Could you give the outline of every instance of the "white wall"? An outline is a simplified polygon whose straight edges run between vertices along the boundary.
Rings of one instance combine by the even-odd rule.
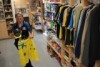
[[[11,0],[12,8],[13,15],[14,23],[16,22],[15,15],[15,11],[14,0]]]
[[[27,7],[27,2],[28,4],[30,0],[14,0],[15,6],[17,8],[22,8]]]
[[[24,17],[28,17],[29,15],[28,9],[29,10],[27,5],[29,4],[30,0],[14,0],[15,8],[15,13],[19,12],[19,8],[26,8],[26,13],[23,14]]]

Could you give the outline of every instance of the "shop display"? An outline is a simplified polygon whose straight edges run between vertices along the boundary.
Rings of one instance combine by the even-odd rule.
[[[42,13],[38,12],[34,14],[33,14],[34,26],[35,29],[38,30],[42,30],[42,23],[43,23],[41,18],[41,14]]]
[[[49,54],[51,57],[55,57],[56,55],[56,54],[50,46],[51,45],[47,45],[47,50]]]
[[[4,19],[4,15],[3,4],[2,0],[0,0],[0,20]]]
[[[37,7],[41,6],[40,5],[40,1],[38,0],[30,0],[30,5],[31,11],[36,11]]]
[[[23,15],[23,17],[28,17],[29,16],[28,12],[28,8],[16,8],[15,11],[17,13],[22,13]]]
[[[55,15],[56,9],[58,5],[59,4],[44,4],[44,18],[46,19],[53,20]]]
[[[44,21],[42,15],[43,11],[42,10],[42,1],[40,0],[30,0],[30,7],[32,15],[31,16],[31,21],[32,19],[34,26],[33,24],[33,28],[36,30],[39,30],[44,31]]]
[[[35,23],[34,28],[37,30],[41,30],[42,28],[42,27],[41,23]]]
[[[11,0],[5,0],[3,1],[4,5],[11,4]]]
[[[13,15],[12,8],[11,0],[2,0],[3,2],[3,6],[4,10],[3,8],[4,12],[5,13],[3,13],[5,18],[8,30],[8,34],[10,35],[11,34],[11,30],[12,26],[14,23]]]
[[[93,27],[96,27],[94,25],[97,25],[97,24],[99,25],[98,23],[97,24],[95,24],[96,21],[98,22],[99,21],[99,18],[97,17],[96,18],[92,18],[92,16],[94,15],[94,13],[96,14],[97,13],[97,15],[94,16],[99,16],[99,15],[98,13],[100,10],[99,10],[100,4],[97,5],[94,4],[89,2],[89,1],[86,1],[85,0],[81,2],[81,4],[75,5],[74,4],[72,5],[71,2],[70,5],[58,5],[56,11],[55,11],[55,16],[53,16],[54,18],[53,21],[50,22],[50,23],[52,26],[51,26],[51,31],[53,27],[55,28],[56,31],[56,33],[53,33],[52,36],[50,34],[48,35],[48,38],[47,37],[48,41],[50,40],[51,41],[52,41],[51,44],[53,43],[54,45],[51,46],[51,47],[56,47],[53,49],[56,52],[55,49],[58,49],[57,52],[59,52],[59,50],[60,48],[59,47],[57,48],[57,44],[55,44],[55,42],[57,43],[57,40],[56,40],[54,35],[57,35],[58,38],[59,39],[61,40],[61,43],[58,43],[58,44],[62,44],[61,48],[62,48],[61,51],[62,52],[61,55],[62,57],[65,57],[63,59],[61,59],[63,62],[62,62],[62,65],[63,67],[66,67],[66,64],[69,67],[75,66],[76,67],[79,66],[79,67],[82,67],[80,65],[84,64],[85,66],[93,67],[94,63],[96,62],[96,59],[93,58],[93,55],[96,58],[97,55],[98,58],[97,59],[100,60],[99,58],[99,54],[98,55],[96,54],[96,52],[95,52],[96,50],[99,50],[99,49],[96,49],[96,46],[100,47],[98,45],[95,46],[94,45],[100,42],[99,41],[98,42],[93,40],[93,39],[90,39],[94,37],[94,38],[97,37],[97,38],[100,38],[95,35],[93,36],[93,34],[95,34],[95,33],[93,33],[94,30],[95,29],[96,34],[99,36],[98,34],[100,33],[98,32],[99,31],[99,26],[96,26],[97,28],[93,28]],[[46,9],[47,9],[47,11],[49,10],[49,13],[47,14],[49,18],[52,18],[49,16],[50,10],[53,10],[53,8],[52,9],[50,9],[50,3],[49,2]],[[50,15],[52,15],[53,12],[52,11]],[[86,5],[86,3],[89,5]],[[84,6],[82,4],[85,4]],[[50,27],[49,27],[49,30],[50,30]],[[52,32],[49,32],[49,33],[52,33]],[[94,51],[95,53],[92,53]],[[87,25],[89,26],[87,27]],[[97,31],[96,29],[98,29]],[[91,34],[90,32],[92,32]],[[93,48],[92,46],[94,46]],[[80,64],[81,62],[82,64]],[[91,24],[94,24],[94,25]],[[86,7],[84,8],[84,7]],[[55,22],[53,23],[53,22]],[[84,34],[84,33],[86,33]],[[88,37],[90,37],[88,38]],[[93,43],[95,43],[93,44]],[[90,45],[90,44],[92,44]],[[85,45],[83,46],[83,45]],[[88,45],[86,46],[86,45]],[[91,46],[91,45],[93,45]],[[59,56],[59,54],[58,55]],[[69,62],[71,62],[69,63]],[[73,2],[72,2],[73,3]],[[53,6],[52,6],[53,7]],[[94,21],[94,22],[93,22]],[[90,25],[91,25],[91,26]],[[91,55],[91,56],[90,55]]]
[[[50,0],[50,2],[54,2],[54,0]]]
[[[0,20],[4,19],[3,11],[0,11]]]
[[[4,11],[7,12],[12,12],[11,5],[9,6],[5,6],[5,7]]]
[[[92,0],[91,1],[85,0],[78,0],[76,3],[72,4],[73,2],[72,3],[68,3],[69,1],[63,0],[43,0],[43,4],[42,2],[41,4],[39,0],[30,0],[30,4],[29,6],[31,16],[32,14],[32,19],[31,19],[34,23],[34,29],[37,30],[43,30],[43,27],[44,29],[46,25],[47,41],[47,51],[49,55],[53,58],[56,58],[61,67],[94,67],[95,64],[97,60],[100,60],[100,25],[100,1],[98,0],[96,1]],[[11,1],[12,0],[0,0],[0,20],[5,19],[8,30],[8,34],[12,33],[12,26],[14,23]],[[28,37],[28,31],[27,34],[25,30],[24,30],[21,32],[19,31],[21,30],[17,30],[13,32],[15,33],[13,34],[17,37],[21,35],[19,34],[22,33],[22,41],[19,42],[19,46],[24,44],[26,40],[23,40],[29,38]],[[26,13],[28,17],[28,9],[24,8],[18,8],[17,7],[16,12],[20,12],[24,15],[26,15]],[[19,50],[20,56],[20,59],[24,59],[21,56],[21,55],[25,56],[23,55],[25,54],[21,54],[23,52]],[[31,42],[30,45],[35,43],[32,43],[32,40],[28,40],[28,43]],[[22,64],[23,64],[24,60],[21,60]],[[39,59],[37,54],[37,56],[36,55],[38,61]],[[32,56],[31,57],[32,59],[36,59]],[[69,0],[71,1],[75,1],[73,0]],[[91,3],[92,1],[95,3]],[[98,2],[99,4],[98,4],[95,2]],[[34,48],[33,46],[32,49]],[[26,34],[26,38],[25,36]],[[31,51],[30,49],[29,51]],[[44,5],[41,5],[42,4]],[[26,59],[27,61],[27,58]],[[83,65],[85,66],[82,66]]]

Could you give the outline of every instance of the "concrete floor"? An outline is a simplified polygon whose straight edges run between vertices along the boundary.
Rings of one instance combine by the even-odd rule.
[[[45,37],[42,33],[38,32],[34,32],[34,39],[36,47],[39,53],[40,60],[41,61],[37,62],[32,61],[32,65],[35,67],[62,67],[60,65],[55,58],[51,58],[47,52],[46,45],[47,45],[47,41],[46,36]],[[13,45],[14,41],[13,39],[8,39],[10,40],[4,40],[0,41],[0,52],[1,50],[0,59],[0,67],[20,67],[19,59],[18,52],[15,46]]]

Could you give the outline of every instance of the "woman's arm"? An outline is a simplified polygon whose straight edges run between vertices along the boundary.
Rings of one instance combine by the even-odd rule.
[[[34,35],[33,30],[31,26],[28,22],[25,22],[26,25],[29,32],[29,38],[33,38]]]
[[[34,36],[34,34],[33,29],[30,33],[29,31],[29,38],[33,38]]]

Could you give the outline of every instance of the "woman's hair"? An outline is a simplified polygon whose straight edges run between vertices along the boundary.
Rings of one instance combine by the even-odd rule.
[[[20,15],[23,17],[23,14],[21,13],[16,13],[15,16],[15,18],[19,17],[17,16]]]

